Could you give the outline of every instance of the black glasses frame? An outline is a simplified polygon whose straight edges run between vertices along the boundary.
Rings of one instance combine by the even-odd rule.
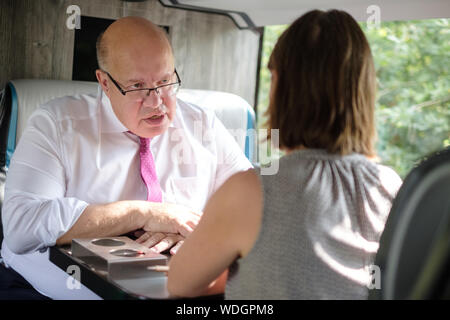
[[[176,74],[177,78],[177,82],[166,84],[152,88],[144,88],[127,90],[123,90],[119,84],[108,72],[104,71],[108,76],[120,92],[121,94],[125,96],[127,92],[142,91],[148,91],[147,96],[149,96],[151,91],[155,91],[159,94],[160,94],[158,90],[159,89],[163,87],[165,87],[173,85],[178,84],[181,86],[181,80],[175,68],[174,73]]]

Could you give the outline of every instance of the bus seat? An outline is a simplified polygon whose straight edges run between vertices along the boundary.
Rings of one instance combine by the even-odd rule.
[[[383,233],[380,240],[380,246],[375,259],[375,266],[379,266],[380,276],[380,289],[374,288],[370,290],[369,299],[381,299],[385,300],[402,299],[450,299],[450,146],[443,150],[432,155],[423,161],[408,174],[394,201]]]
[[[30,116],[34,110],[44,103],[54,98],[81,93],[95,94],[97,91],[97,83],[92,82],[53,80],[29,79],[12,80],[8,83],[8,87],[11,97],[11,113],[8,133],[6,155],[6,167],[8,167],[13,153]]]
[[[256,151],[255,114],[253,109],[247,101],[241,97],[237,95],[229,93],[217,91],[190,89],[180,89],[177,97],[184,101],[209,109],[213,109],[216,115],[230,132],[238,143],[248,159],[253,163],[257,162]]]

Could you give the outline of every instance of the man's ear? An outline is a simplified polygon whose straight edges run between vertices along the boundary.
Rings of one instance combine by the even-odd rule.
[[[96,73],[96,77],[104,92],[107,94],[109,93],[109,89],[107,76],[106,73],[99,69],[98,69],[94,72]]]

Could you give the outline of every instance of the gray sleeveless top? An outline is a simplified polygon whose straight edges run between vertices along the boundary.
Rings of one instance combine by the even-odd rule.
[[[366,299],[368,295],[368,286],[372,279],[370,270],[392,202],[402,182],[399,176],[390,168],[377,164],[358,154],[343,156],[330,154],[323,150],[313,150],[309,149],[295,152],[280,159],[278,173],[274,175],[264,175],[260,176],[263,187],[264,205],[261,229],[256,243],[247,256],[234,262],[230,269],[225,294],[226,299]]]

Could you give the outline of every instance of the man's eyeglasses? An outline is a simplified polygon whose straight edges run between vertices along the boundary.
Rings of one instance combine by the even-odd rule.
[[[108,72],[104,71],[108,76],[117,88],[121,93],[122,95],[127,96],[134,99],[143,99],[151,94],[151,91],[155,91],[157,94],[163,98],[174,96],[178,91],[181,84],[181,80],[175,68],[174,74],[177,80],[174,82],[166,84],[152,88],[142,88],[126,90],[123,90],[119,84]]]

